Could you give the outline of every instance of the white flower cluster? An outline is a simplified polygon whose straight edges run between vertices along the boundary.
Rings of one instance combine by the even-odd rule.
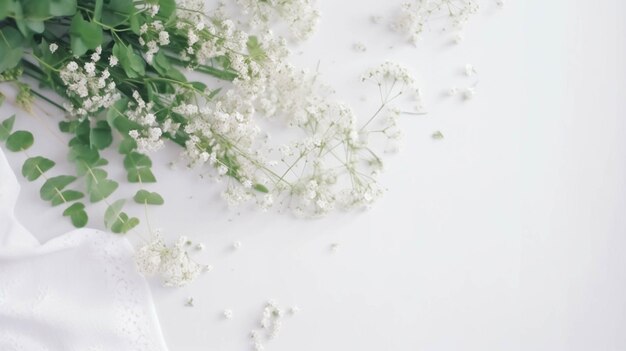
[[[463,39],[463,30],[465,25],[471,17],[478,12],[479,8],[478,0],[413,0],[402,5],[401,13],[392,24],[393,29],[408,36],[412,43],[416,44],[420,38],[424,30],[432,28],[432,21],[443,18],[447,18],[447,23],[443,25],[442,30],[454,34],[454,41],[458,43]]]
[[[320,13],[315,7],[315,0],[265,0],[261,1],[257,0],[236,0],[242,9],[243,13],[250,16],[250,24],[253,28],[265,30],[268,29],[270,24],[274,25],[277,19],[281,19],[286,22],[289,28],[289,32],[293,39],[299,41],[308,39],[314,32],[320,17]]]
[[[127,117],[132,121],[137,123],[143,127],[143,129],[130,131],[128,135],[136,141],[138,151],[144,153],[157,151],[164,146],[163,133],[175,133],[179,126],[177,123],[173,123],[171,119],[166,119],[162,124],[157,121],[157,117],[153,109],[153,102],[146,103],[137,91],[133,91],[134,102],[129,103],[129,107],[125,112]]]
[[[96,64],[100,59],[101,49],[99,46],[91,55],[91,61],[85,63],[82,67],[76,61],[71,61],[60,70],[60,77],[63,83],[66,87],[66,93],[71,103],[63,103],[66,110],[72,115],[80,118],[84,118],[91,114],[99,112],[101,109],[110,107],[121,97],[107,67],[100,72]],[[56,50],[56,46],[49,45],[51,51]]]
[[[287,207],[302,216],[319,216],[338,208],[358,208],[371,205],[383,192],[375,179],[382,168],[382,161],[372,149],[371,135],[381,135],[389,142],[396,144],[400,135],[396,121],[401,112],[391,104],[402,96],[412,97],[416,110],[421,109],[419,90],[405,68],[387,62],[365,76],[363,80],[375,82],[380,92],[381,106],[369,120],[360,126],[356,117],[350,108],[329,98],[327,91],[316,82],[316,76],[295,68],[278,59],[273,63],[265,63],[255,79],[235,80],[233,88],[215,103],[216,107],[202,112],[192,105],[176,110],[190,120],[185,132],[195,135],[188,143],[186,155],[193,164],[208,163],[216,167],[218,175],[228,174],[238,179],[240,184],[230,183],[223,195],[230,205],[237,205],[255,199],[261,208],[267,209],[276,205]],[[281,121],[302,131],[305,135],[297,135],[297,140],[269,146],[269,139],[260,133],[254,118],[255,113]],[[267,194],[260,194],[253,184],[261,184],[271,191]],[[232,107],[224,111],[225,106]]]
[[[169,33],[165,30],[162,21],[156,20],[151,22],[145,23],[141,26],[139,31],[140,35],[139,40],[140,45],[146,48],[144,55],[147,62],[151,64],[153,62],[154,56],[160,51],[160,47],[169,45],[170,41]]]
[[[252,340],[255,351],[261,351],[265,349],[263,342],[264,337],[268,340],[277,338],[281,329],[283,319],[285,314],[283,310],[279,307],[275,301],[272,300],[268,301],[263,310],[262,317],[260,321],[261,330],[254,329],[250,333],[250,337]]]
[[[188,241],[186,237],[182,236],[177,240],[175,244],[169,246],[165,244],[160,234],[156,232],[154,240],[138,249],[135,256],[137,266],[139,271],[145,274],[152,275],[159,275],[163,280],[165,286],[176,287],[181,287],[186,285],[198,277],[201,272],[205,271],[205,267],[191,259],[185,248]]]
[[[236,28],[235,22],[225,16],[222,4],[208,16],[204,8],[204,0],[186,0],[177,6],[177,16],[176,29],[178,34],[187,39],[187,47],[179,53],[182,60],[188,62],[190,70],[199,65],[206,65],[213,66],[216,58],[223,57],[228,58],[229,64],[228,68],[244,76],[248,75],[249,66],[246,54],[249,35],[245,32]]]

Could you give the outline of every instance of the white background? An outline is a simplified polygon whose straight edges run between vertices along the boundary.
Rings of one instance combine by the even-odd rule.
[[[166,167],[177,152],[165,152],[154,157],[158,183],[151,187],[166,196],[167,205],[151,212],[152,225],[163,228],[170,239],[184,234],[208,247],[195,255],[197,260],[212,264],[215,269],[184,289],[161,288],[156,280],[151,283],[164,334],[172,351],[251,350],[248,332],[257,326],[265,300],[274,299],[286,307],[298,305],[302,312],[286,319],[279,338],[265,345],[271,350],[626,350],[626,126],[626,3],[620,0],[509,0],[501,11],[491,1],[485,1],[481,14],[471,21],[461,45],[448,45],[449,37],[430,32],[418,48],[406,44],[383,24],[373,25],[368,18],[377,13],[388,19],[401,2],[369,0],[351,1],[319,0],[323,16],[317,34],[297,50],[296,62],[313,69],[319,60],[323,78],[337,88],[337,98],[354,105],[359,114],[370,114],[374,108],[376,91],[358,81],[361,72],[390,58],[407,66],[420,78],[429,115],[403,119],[405,138],[402,152],[390,158],[383,182],[390,190],[374,208],[364,213],[334,215],[321,220],[300,220],[286,215],[227,210],[219,198],[220,185],[201,180],[195,173]],[[71,229],[57,209],[50,209],[38,199],[38,187],[23,182],[17,214],[27,228],[44,241]],[[39,121],[22,113],[18,125],[35,131],[38,137],[35,151],[60,161],[65,157],[40,122],[49,117],[39,114]],[[478,82],[476,97],[469,102],[442,96],[452,85],[462,88]],[[103,204],[92,209],[93,226],[100,227]],[[471,79],[462,75],[466,62],[474,65],[479,73]],[[355,53],[351,45],[361,41],[368,47],[367,53]],[[11,162],[18,170],[24,157],[8,153]],[[429,136],[440,129],[446,138],[437,142]],[[231,308],[235,317],[227,322],[220,313]],[[111,166],[112,177],[123,178],[123,170]],[[196,307],[184,307],[186,296],[193,296]],[[236,253],[230,248],[236,239],[243,243]],[[337,253],[329,250],[332,243],[339,243]],[[139,216],[141,208],[128,208]]]

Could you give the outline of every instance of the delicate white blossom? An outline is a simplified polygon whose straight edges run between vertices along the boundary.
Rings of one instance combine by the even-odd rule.
[[[203,268],[200,264],[191,259],[184,247],[188,240],[184,236],[179,238],[175,244],[169,246],[165,244],[160,234],[156,233],[153,241],[139,248],[136,253],[136,261],[139,271],[145,274],[154,275],[159,275],[163,280],[165,286],[181,287],[191,282],[202,272]]]

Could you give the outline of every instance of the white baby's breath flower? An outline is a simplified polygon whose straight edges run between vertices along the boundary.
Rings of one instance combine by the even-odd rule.
[[[51,53],[55,53],[58,48],[58,45],[55,43],[51,43],[49,46],[49,50]]]
[[[204,267],[191,259],[184,247],[187,241],[187,237],[180,237],[178,241],[173,245],[167,246],[158,232],[153,241],[143,246],[137,250],[135,258],[139,271],[145,274],[154,275],[159,275],[163,280],[165,286],[181,287],[193,281],[202,271]]]

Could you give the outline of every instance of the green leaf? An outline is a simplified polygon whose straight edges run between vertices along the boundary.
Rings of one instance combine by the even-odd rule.
[[[118,183],[112,180],[107,179],[107,174],[105,170],[99,169],[89,169],[87,178],[86,179],[87,191],[90,197],[90,201],[93,203],[100,201],[106,198],[112,194],[118,187]]]
[[[254,189],[260,192],[265,193],[269,193],[269,191],[267,187],[261,184],[256,183],[258,184],[254,184],[253,189]]]
[[[5,26],[0,31],[0,73],[15,67],[21,60],[23,51],[22,44],[25,40],[21,33],[11,26]],[[7,0],[0,1],[3,2]]]
[[[76,121],[63,121],[59,122],[59,130],[65,133],[72,133],[75,131],[76,125]]]
[[[72,54],[77,57],[81,56],[91,49],[92,50],[101,45],[103,38],[102,28],[98,24],[90,22],[84,20],[81,14],[77,13],[73,18],[70,26],[71,44]]]
[[[122,141],[119,146],[119,153],[124,154],[124,155],[128,154],[137,148],[137,144],[135,140],[132,138],[128,137],[123,140]]]
[[[154,57],[153,62],[152,60],[152,65],[157,72],[162,76],[166,76],[168,72],[172,67],[170,62],[168,58],[164,55],[162,51],[159,51]]]
[[[104,215],[104,219],[105,227],[107,228],[111,228],[114,223],[118,220],[118,217],[121,212],[125,202],[124,198],[116,201],[109,206],[107,208]]]
[[[203,83],[199,82],[191,82],[190,84],[198,91],[204,93],[204,92],[207,88],[207,85]]]
[[[34,142],[34,138],[31,132],[25,131],[16,131],[9,136],[6,141],[6,145],[8,150],[15,152],[26,150],[32,146]]]
[[[102,17],[102,22],[108,26],[112,27],[116,27],[126,22],[134,11],[134,6],[132,0],[110,0],[107,5],[103,8]]]
[[[139,219],[134,217],[130,218],[126,213],[121,213],[119,216],[119,220],[112,225],[111,230],[114,233],[126,233],[135,227],[139,224]]]
[[[159,10],[156,17],[160,17],[165,19],[166,20],[170,19],[175,13],[176,7],[176,5],[175,0],[159,0]]]
[[[26,26],[31,30],[36,33],[42,33],[44,30],[44,23],[42,20],[30,19],[25,19]]]
[[[55,162],[46,158],[40,156],[36,156],[27,159],[24,163],[22,169],[22,175],[29,181],[33,181],[37,179],[47,171],[55,166]]]
[[[91,146],[101,150],[106,148],[110,146],[113,139],[110,126],[106,121],[97,121],[96,126],[90,129],[90,138],[89,136]]]
[[[11,1],[0,1],[0,20],[6,18],[13,10],[13,2]]]
[[[81,161],[85,163],[89,166],[93,165],[99,161],[100,157],[99,152],[95,149],[93,149],[86,145],[78,143],[73,143],[70,147],[69,157],[70,161],[76,162],[77,164],[81,163],[78,161]]]
[[[13,115],[1,123],[0,124],[0,141],[4,141],[8,138],[12,131],[13,126],[15,121],[15,115]]]
[[[141,13],[137,12],[133,12],[130,17],[129,21],[130,23],[130,27],[132,32],[138,35],[140,34],[140,27],[145,23],[145,19],[143,15]]]
[[[103,6],[103,0],[95,0],[94,11],[94,20],[96,21],[100,21],[102,16]]]
[[[45,201],[52,201],[56,197],[60,197],[61,191],[70,184],[76,180],[76,177],[72,176],[62,175],[47,179],[43,185],[40,190],[40,197]]]
[[[132,183],[152,183],[156,182],[156,178],[152,172],[149,168],[139,168],[133,169],[128,171],[127,176],[128,181]]]
[[[53,16],[71,16],[76,13],[77,5],[77,0],[50,0],[50,14]]]
[[[124,162],[124,166],[127,171],[127,178],[129,182],[134,183],[152,183],[157,181],[150,169],[152,163],[148,156],[135,152],[132,152],[125,156]]]
[[[87,224],[88,220],[88,216],[85,210],[85,205],[81,203],[74,203],[63,212],[63,216],[69,216],[73,225],[77,228],[82,228]]]
[[[139,220],[136,218],[129,218],[127,214],[121,211],[126,201],[122,199],[115,202],[108,207],[105,212],[104,218],[105,226],[115,233],[125,233],[127,232],[139,224]]]
[[[161,196],[161,195],[155,192],[151,192],[144,190],[139,190],[135,195],[133,199],[138,203],[141,204],[158,205],[162,205],[164,204],[164,200]]]
[[[145,74],[145,62],[142,57],[137,54],[130,45],[126,46],[120,45],[116,42],[113,47],[113,53],[119,60],[120,64],[129,78],[137,78]]]
[[[68,203],[79,199],[84,197],[84,194],[81,192],[73,190],[66,190],[61,192],[54,197],[51,201],[52,206],[56,206],[64,203]]]

